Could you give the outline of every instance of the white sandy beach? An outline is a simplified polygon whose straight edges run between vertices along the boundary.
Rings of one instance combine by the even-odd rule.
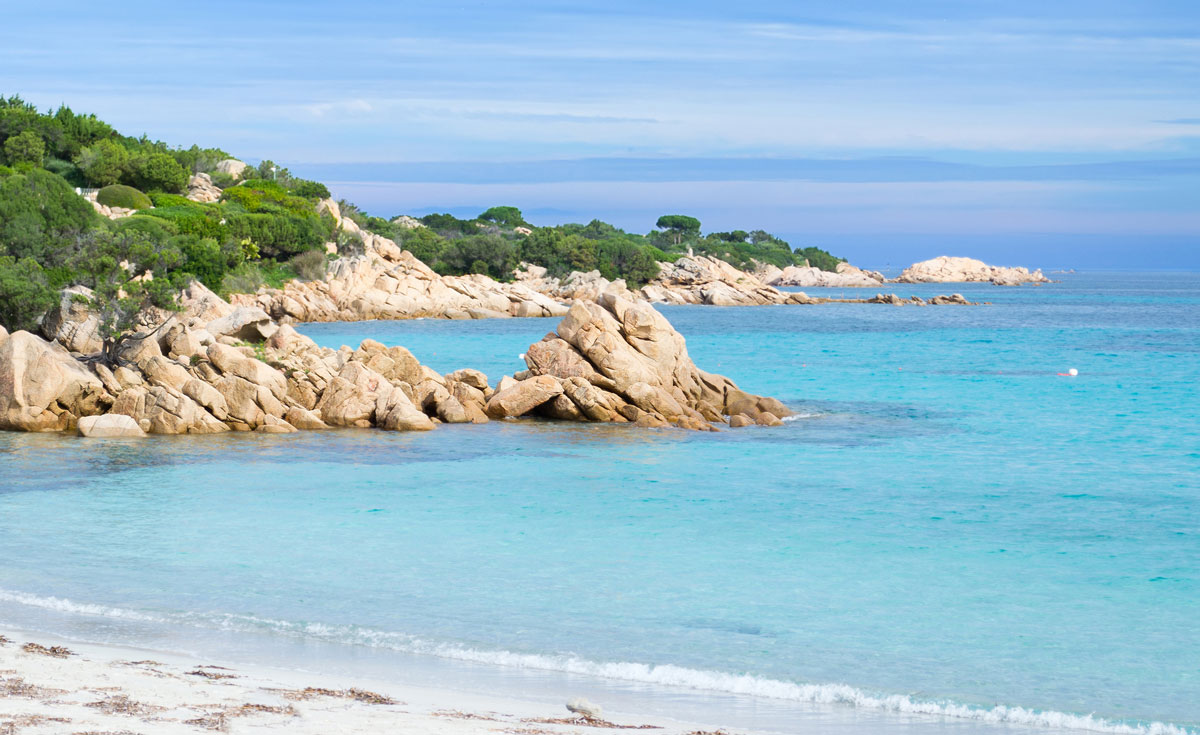
[[[70,734],[75,735],[191,734],[208,731],[235,733],[425,733],[451,735],[506,733],[533,735],[598,732],[611,729],[643,729],[670,735],[715,735],[717,728],[668,720],[604,712],[602,720],[590,722],[578,719],[564,708],[538,703],[338,677],[325,677],[281,669],[222,667],[219,663],[171,654],[128,648],[77,644],[42,635],[0,632],[0,735]]]

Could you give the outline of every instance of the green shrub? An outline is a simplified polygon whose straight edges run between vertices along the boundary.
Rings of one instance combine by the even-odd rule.
[[[130,156],[128,149],[116,142],[109,140],[101,140],[90,146],[83,148],[76,158],[76,162],[85,179],[94,186],[103,187],[118,183],[129,164]]]
[[[19,134],[11,137],[4,141],[3,148],[5,156],[8,162],[13,165],[27,163],[37,167],[41,165],[46,152],[45,143],[41,136],[31,130],[25,130]]]
[[[323,251],[312,250],[293,257],[288,264],[302,281],[318,281],[324,278],[328,262]]]
[[[311,199],[326,199],[332,196],[325,185],[319,182],[300,179],[293,179],[291,183],[290,190],[291,194],[300,197]]]
[[[157,190],[172,193],[182,192],[186,186],[189,174],[169,153],[155,152],[136,156],[130,161],[128,174],[125,178],[134,186],[145,191]]]
[[[451,241],[448,247],[443,251],[433,268],[444,274],[459,275],[470,273],[481,273],[500,280],[511,280],[511,273],[518,263],[518,252],[513,244],[499,235],[488,234],[464,237]]]
[[[16,259],[10,256],[0,256],[0,325],[11,331],[22,330],[35,331],[41,318],[55,304],[57,293],[50,286],[41,266],[31,258]]]
[[[214,185],[222,189],[226,189],[235,185],[237,180],[231,174],[221,171],[211,171],[210,177]]]
[[[100,189],[97,195],[97,202],[106,206],[138,210],[143,209],[148,209],[154,205],[147,195],[135,188],[119,184],[113,184]]]
[[[81,234],[99,224],[101,220],[90,203],[81,197],[60,177],[42,169],[37,169],[25,174],[13,174],[0,179],[0,255],[11,255],[19,258],[32,257],[45,267],[59,265],[64,243],[73,241]]]
[[[77,166],[69,161],[57,158],[47,158],[43,164],[44,169],[61,177],[74,187],[87,187],[88,183],[81,171]]]
[[[478,216],[477,220],[497,223],[497,224],[511,227],[522,226],[528,226],[528,223],[524,220],[522,212],[517,207],[509,206],[497,206],[490,208]]]
[[[210,238],[200,238],[192,236],[179,237],[179,248],[184,256],[185,260],[181,270],[192,274],[206,286],[215,291],[219,290],[226,275],[242,262],[242,253],[240,247],[234,243],[219,244],[217,240]]]
[[[307,216],[292,214],[250,213],[226,211],[225,220],[230,236],[237,240],[248,239],[256,243],[263,258],[287,258],[309,250],[323,248],[324,244],[333,234],[329,223],[310,212]]]
[[[272,260],[246,262],[229,272],[223,279],[219,293],[226,296],[236,293],[253,293],[264,285],[273,288],[280,288],[287,282],[296,278],[296,272],[286,264],[280,264]]]
[[[403,230],[399,232],[397,241],[400,246],[411,253],[417,258],[431,267],[437,260],[448,245],[448,241],[426,226],[409,230]]]
[[[261,179],[252,179],[222,191],[222,201],[230,202],[238,205],[250,213],[265,212],[279,213],[284,212],[305,216],[317,217],[316,212],[311,201],[302,197],[290,195],[284,188],[275,182]]]

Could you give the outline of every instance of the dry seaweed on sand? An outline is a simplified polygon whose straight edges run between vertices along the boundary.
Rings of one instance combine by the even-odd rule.
[[[16,735],[22,728],[31,727],[37,727],[46,723],[55,723],[66,724],[71,722],[69,718],[47,716],[34,714],[29,715],[9,716],[7,719],[0,721],[0,735]]]
[[[0,696],[36,699],[44,699],[52,695],[65,694],[65,690],[51,689],[31,684],[18,677],[0,679]]]
[[[236,674],[226,674],[213,671],[209,671],[202,669],[197,669],[192,671],[186,672],[187,675],[192,676],[196,676],[212,680],[226,680],[238,678]]]
[[[440,710],[432,713],[433,717],[468,720],[500,721],[498,718],[486,715],[464,712],[456,710]]]
[[[224,731],[228,728],[228,716],[224,710],[211,713],[207,713],[200,717],[189,720],[185,720],[183,724],[191,725],[210,730]]]
[[[230,719],[255,715],[273,714],[294,717],[300,714],[291,706],[278,706],[249,703],[234,707],[229,707],[203,713],[200,717],[184,721],[184,724],[194,725],[206,729],[222,731],[228,728]]]
[[[342,690],[333,690],[321,688],[308,687],[302,690],[277,690],[287,699],[294,701],[308,700],[320,696],[355,700],[362,703],[378,705],[395,705],[403,703],[389,697],[372,692],[353,688]]]
[[[277,706],[251,703],[247,703],[235,708],[226,711],[231,716],[246,716],[258,714],[271,714],[293,716],[298,716],[296,709],[290,705],[284,706]]]
[[[110,696],[102,700],[85,704],[84,706],[97,709],[106,714],[115,715],[142,716],[163,711],[164,707],[143,703],[130,699],[126,694]]]
[[[72,733],[72,735],[141,735],[141,734],[131,730],[109,731],[81,731]]]
[[[522,722],[540,724],[568,725],[609,729],[644,730],[658,730],[663,728],[659,726],[647,725],[621,725],[598,718],[580,717],[576,718],[531,718],[522,720]]]
[[[58,658],[66,658],[75,654],[64,646],[52,646],[48,647],[32,642],[23,645],[21,650],[28,653],[43,655]]]

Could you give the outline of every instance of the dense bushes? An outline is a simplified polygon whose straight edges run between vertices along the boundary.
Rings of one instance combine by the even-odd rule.
[[[171,193],[184,192],[188,179],[188,173],[171,155],[161,152],[153,152],[135,156],[131,159],[124,177],[136,188],[146,191],[161,191]]]
[[[229,212],[225,216],[226,226],[231,237],[236,240],[248,239],[255,243],[264,258],[288,258],[305,251],[320,248],[333,236],[331,223],[316,216],[303,216],[294,214],[250,213]]]
[[[32,258],[17,259],[11,256],[0,256],[0,324],[11,330],[35,330],[40,319],[56,302],[56,292],[49,285],[42,267]]]
[[[136,210],[147,209],[153,206],[151,199],[142,192],[132,187],[118,184],[113,184],[100,189],[97,195],[97,202],[109,207],[118,207]]]
[[[78,234],[95,226],[100,219],[89,202],[78,196],[63,179],[46,171],[36,169],[24,174],[9,175],[0,180],[0,255],[12,255],[19,259],[32,258],[44,265],[54,260],[62,242],[71,240]]]

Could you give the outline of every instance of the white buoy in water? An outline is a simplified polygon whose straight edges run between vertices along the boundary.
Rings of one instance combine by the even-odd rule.
[[[1073,377],[1078,376],[1079,372],[1076,368],[1070,368],[1068,371],[1068,375]]]

